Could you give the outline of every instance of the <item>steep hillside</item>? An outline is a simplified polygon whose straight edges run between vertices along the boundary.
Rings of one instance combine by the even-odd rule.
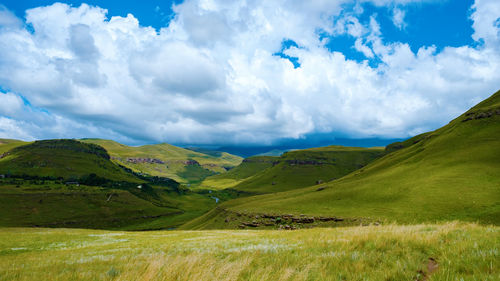
[[[96,144],[105,148],[111,156],[112,161],[129,168],[136,172],[143,173],[155,176],[168,177],[182,183],[193,183],[198,182],[211,175],[225,172],[227,168],[235,167],[241,162],[242,158],[223,152],[216,155],[210,155],[174,146],[166,143],[153,145],[147,145],[135,147],[123,145],[110,140],[92,139],[83,139],[82,142]]]
[[[268,159],[273,159],[270,167],[259,172],[239,182],[235,185],[230,187],[236,190],[252,193],[267,193],[284,191],[318,184],[337,179],[345,175],[366,165],[375,159],[383,155],[383,148],[358,148],[338,146],[323,147],[285,152],[281,157],[265,158]]]
[[[498,92],[438,130],[417,136],[406,141],[388,146],[387,150],[392,152],[364,167],[338,180],[326,184],[280,193],[233,200],[225,203],[204,216],[186,225],[189,228],[203,228],[224,227],[234,214],[301,214],[318,217],[323,216],[388,221],[396,221],[406,223],[429,221],[454,220],[478,221],[484,223],[500,224],[500,92]]]
[[[279,159],[278,157],[264,156],[255,156],[244,159],[241,164],[225,173],[224,173],[206,178],[200,185],[202,188],[215,189],[220,189],[231,188],[235,186],[243,181],[268,168],[272,167],[275,162]]]
[[[61,177],[65,179],[76,179],[93,174],[99,177],[114,181],[141,182],[141,180],[125,171],[110,161],[110,157],[106,151],[101,147],[97,145],[84,143],[74,140],[69,140],[50,140],[36,141],[26,145],[18,146],[6,152],[0,160],[0,174],[13,175],[18,176],[25,175],[33,177],[51,177],[56,178]]]

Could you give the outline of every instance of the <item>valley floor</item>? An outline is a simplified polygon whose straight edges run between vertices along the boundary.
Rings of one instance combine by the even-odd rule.
[[[0,228],[0,280],[500,280],[500,227],[451,222],[447,223],[405,226],[395,225],[302,229],[293,231],[261,230],[167,231],[134,232],[68,229],[18,228]]]

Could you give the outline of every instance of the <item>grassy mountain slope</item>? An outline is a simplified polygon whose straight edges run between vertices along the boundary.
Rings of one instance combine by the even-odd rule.
[[[225,172],[227,168],[236,166],[241,162],[242,158],[223,152],[216,155],[210,155],[174,146],[166,143],[153,145],[147,145],[136,147],[127,146],[110,140],[94,139],[83,139],[82,142],[97,144],[105,148],[111,156],[113,161],[131,169],[137,172],[149,174],[155,176],[168,177],[182,183],[191,183],[198,182],[211,175]]]
[[[155,206],[150,202],[137,197],[127,191],[81,186],[77,187],[51,183],[47,183],[43,186],[26,183],[19,187],[8,185],[2,185],[0,189],[0,202],[2,206],[0,213],[0,226],[35,226],[97,228],[118,228],[135,223],[144,216],[169,215],[174,214],[180,210],[173,208]]]
[[[122,169],[111,162],[108,154],[102,147],[73,140],[46,140],[42,141],[36,141],[26,145],[18,146],[7,152],[9,154],[0,159],[0,174],[23,175],[45,177],[61,177],[67,179],[75,179],[92,174],[110,180],[116,181],[141,182],[138,178],[126,172]]]
[[[0,226],[34,226],[120,229],[138,230],[145,229],[163,229],[177,226],[204,213],[215,205],[215,200],[209,196],[190,192],[179,188],[176,182],[166,179],[152,179],[140,178],[113,163],[105,149],[98,145],[72,140],[44,140],[18,146],[8,151],[0,161],[0,174],[6,174],[7,178],[0,178]],[[68,181],[76,181],[81,184],[64,184]]]
[[[0,139],[0,156],[4,153],[16,147],[21,146],[27,144],[27,142],[22,141],[18,140],[8,139]]]
[[[215,201],[207,196],[193,193],[180,194],[166,187],[154,187],[154,200],[149,200],[148,196],[137,194],[141,190],[136,191],[80,185],[68,185],[55,181],[24,181],[9,179],[0,181],[0,226],[5,227],[35,226],[52,227],[93,228],[135,230],[164,229],[178,226],[191,219],[196,218],[215,206]]]
[[[281,157],[275,157],[272,166],[249,177],[231,187],[236,190],[253,193],[267,193],[284,191],[308,186],[333,180],[341,177],[364,166],[375,159],[383,155],[383,148],[359,148],[336,146],[323,147],[285,152]]]
[[[225,210],[239,213],[282,214],[305,214],[313,216],[335,216],[347,218],[369,218],[373,220],[392,221],[407,223],[427,221],[454,220],[478,221],[484,223],[500,224],[500,92],[498,92],[438,130],[417,136],[406,141],[388,146],[388,150],[393,151],[363,168],[335,181],[326,184],[280,193],[233,200],[225,203],[204,216],[186,225],[191,228],[202,227],[207,228],[224,227]]]
[[[230,188],[235,186],[243,181],[268,168],[272,167],[274,162],[278,160],[278,157],[264,156],[255,156],[244,159],[241,164],[225,173],[220,174],[208,177],[199,185],[203,188],[214,189],[221,189]]]

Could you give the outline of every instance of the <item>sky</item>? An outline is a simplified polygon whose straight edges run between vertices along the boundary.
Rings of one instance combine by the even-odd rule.
[[[326,144],[336,139],[359,139],[382,140],[403,139],[440,127],[500,89],[500,2],[496,0],[335,0],[273,0],[207,0],[131,1],[91,0],[87,1],[1,0],[0,5],[0,138],[33,139],[98,137],[135,145],[161,142],[196,145],[273,145],[285,142],[316,143]]]

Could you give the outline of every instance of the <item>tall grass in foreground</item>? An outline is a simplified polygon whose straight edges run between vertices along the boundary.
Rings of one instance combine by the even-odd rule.
[[[115,232],[94,230],[13,228],[0,229],[0,280],[500,280],[500,234],[500,227],[452,222],[438,225],[399,226],[395,225],[285,231],[249,231],[245,230],[223,231],[165,231],[143,232]],[[430,257],[437,262],[437,270],[431,273],[434,269],[428,268]]]

